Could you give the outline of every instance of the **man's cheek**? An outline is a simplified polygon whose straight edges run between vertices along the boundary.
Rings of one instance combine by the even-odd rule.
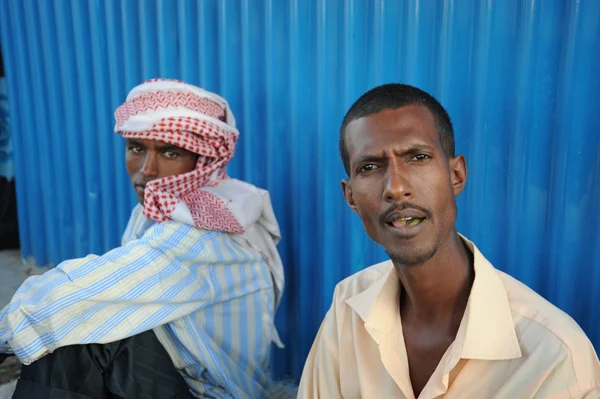
[[[359,198],[359,200],[355,202],[356,206],[355,210],[358,215],[362,221],[366,229],[372,229],[378,219],[378,209],[377,205],[373,203],[372,199],[368,198]]]

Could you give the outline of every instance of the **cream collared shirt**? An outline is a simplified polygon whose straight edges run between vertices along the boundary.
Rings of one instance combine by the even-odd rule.
[[[472,243],[465,239],[474,255],[475,278],[466,309],[455,340],[447,350],[430,379],[418,398],[475,399],[577,398],[600,399],[600,364],[591,343],[574,320],[523,284],[492,266]],[[361,398],[370,399],[385,398],[414,399],[409,373],[399,308],[399,295],[400,285],[392,263],[388,261],[368,268],[337,284],[332,305],[321,326],[305,365],[300,385],[298,398]]]

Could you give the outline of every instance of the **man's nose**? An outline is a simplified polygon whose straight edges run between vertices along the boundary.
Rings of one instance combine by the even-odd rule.
[[[143,176],[148,178],[157,177],[159,173],[159,169],[158,160],[157,154],[151,153],[153,152],[148,152],[144,160],[144,163],[141,170],[141,173]]]
[[[384,198],[386,202],[396,202],[404,198],[413,198],[414,192],[409,180],[407,171],[401,164],[399,160],[390,161],[388,172],[386,178],[386,184],[384,192]]]

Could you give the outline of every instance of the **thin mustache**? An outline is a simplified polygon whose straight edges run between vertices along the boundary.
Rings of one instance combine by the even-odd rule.
[[[138,180],[133,182],[133,185],[136,186],[144,186],[144,187],[149,183],[157,179],[151,179],[149,180]]]
[[[425,214],[428,219],[432,219],[433,216],[431,212],[428,210],[415,204],[405,202],[401,203],[395,203],[387,210],[380,216],[380,222],[383,224],[388,217],[393,213],[397,211],[401,211],[407,209],[414,209],[419,211]]]

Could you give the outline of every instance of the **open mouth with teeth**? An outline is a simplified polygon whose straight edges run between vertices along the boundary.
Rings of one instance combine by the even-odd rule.
[[[400,228],[410,226],[415,226],[421,223],[425,220],[425,218],[411,217],[406,217],[404,218],[399,218],[390,223],[393,227]]]

